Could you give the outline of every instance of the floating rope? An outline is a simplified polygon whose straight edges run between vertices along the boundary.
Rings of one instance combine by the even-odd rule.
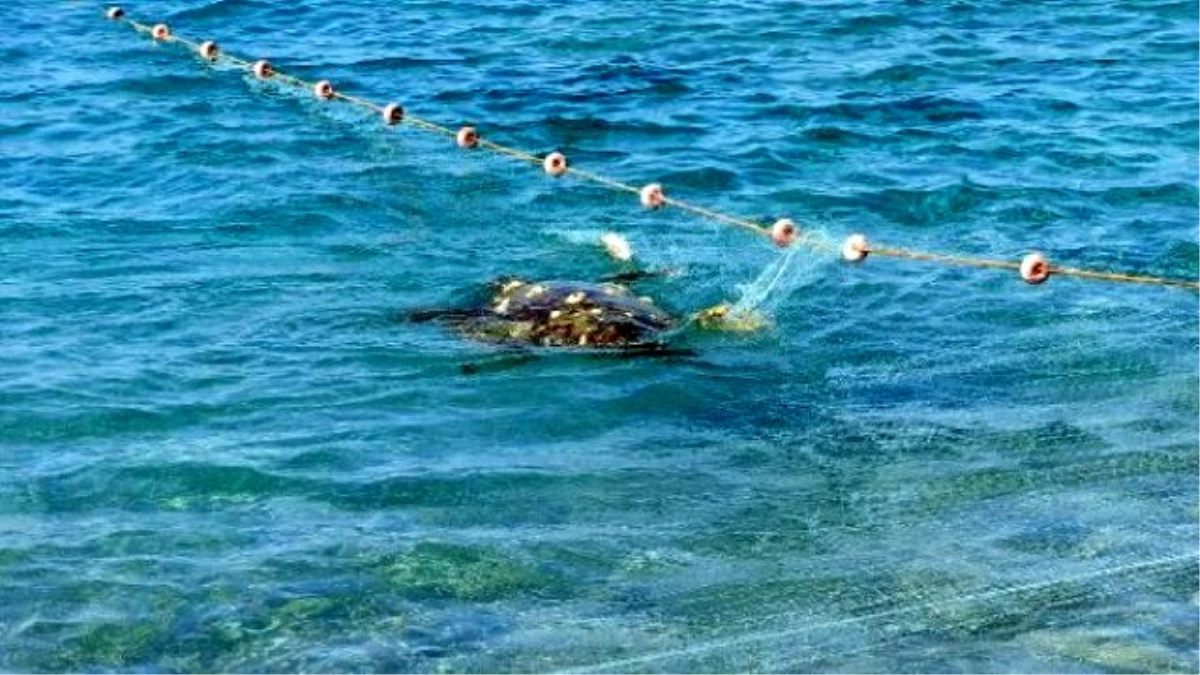
[[[159,42],[181,44],[209,62],[223,61],[250,72],[258,79],[271,79],[309,91],[322,100],[339,100],[378,114],[388,126],[403,124],[452,138],[463,150],[480,148],[541,167],[552,178],[567,175],[614,190],[635,194],[646,209],[672,207],[711,220],[747,230],[785,248],[795,243],[820,252],[835,254],[839,251],[811,233],[801,231],[791,219],[782,218],[769,227],[754,220],[709,209],[669,195],[660,183],[652,183],[640,187],[571,166],[563,152],[552,152],[542,157],[483,138],[474,127],[466,126],[456,130],[409,114],[399,103],[382,105],[341,92],[328,80],[312,82],[278,71],[267,60],[249,61],[224,53],[213,40],[197,43],[177,35],[164,23],[149,25],[130,19],[120,7],[109,7],[106,16],[115,21],[124,21],[135,30]],[[1112,282],[1165,286],[1200,290],[1200,281],[1083,269],[1053,265],[1039,252],[1030,252],[1020,262],[961,256],[873,245],[862,234],[851,234],[842,244],[840,256],[848,262],[862,262],[870,255],[929,262],[947,265],[1016,271],[1029,284],[1041,284],[1053,275]]]

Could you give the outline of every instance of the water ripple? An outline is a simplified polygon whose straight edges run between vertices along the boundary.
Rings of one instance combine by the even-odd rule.
[[[27,671],[536,671],[615,667],[683,671],[1196,671],[1198,355],[1195,294],[1055,278],[1033,289],[1009,274],[872,258],[857,266],[802,252],[787,258],[743,233],[672,210],[644,212],[632,197],[560,179],[399,126],[155,44],[103,19],[95,6],[11,6],[0,100],[0,670]],[[1012,259],[1038,247],[1056,263],[1197,278],[1198,11],[1195,2],[819,2],[435,2],[175,1],[126,7],[131,13],[349,91],[540,153],[562,149],[576,165],[636,183],[662,181],[673,195],[765,221],[791,216],[808,235],[834,242],[858,230],[880,243]],[[647,360],[548,355],[514,366],[503,351],[398,319],[411,309],[460,304],[496,276],[594,279],[616,271],[592,240],[609,229],[629,236],[643,266],[675,271],[637,288],[679,314],[738,299],[762,309],[770,328],[754,334],[690,332],[695,357]]]

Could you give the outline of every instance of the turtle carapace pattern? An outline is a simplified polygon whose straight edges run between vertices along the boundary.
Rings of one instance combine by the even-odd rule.
[[[676,318],[656,305],[650,298],[636,295],[626,286],[615,283],[587,283],[571,281],[527,282],[515,278],[494,283],[492,296],[477,307],[457,310],[435,310],[411,313],[413,321],[441,320],[466,337],[499,344],[602,349],[646,348],[662,345],[666,334],[678,325]]]

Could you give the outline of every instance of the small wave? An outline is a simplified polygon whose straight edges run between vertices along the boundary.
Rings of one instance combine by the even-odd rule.
[[[739,175],[735,172],[714,167],[705,167],[671,172],[662,175],[661,180],[668,185],[708,192],[729,192],[737,190],[741,183]]]
[[[993,189],[965,181],[929,189],[901,189],[891,188],[865,194],[859,196],[863,203],[882,215],[898,222],[911,225],[943,225],[949,220],[954,220],[972,211],[981,205],[995,199],[997,195]]]
[[[133,510],[205,506],[210,502],[235,498],[246,499],[303,493],[308,485],[306,481],[267,473],[250,467],[187,462],[115,468],[101,464],[34,479],[25,494],[17,498],[28,509],[50,513],[86,512],[102,508],[119,508]]]
[[[591,85],[598,81],[609,81],[617,79],[648,83],[657,83],[680,80],[684,76],[677,68],[665,63],[647,62],[647,60],[626,55],[622,55],[600,63],[592,63],[578,70],[576,75],[567,78],[563,83],[569,85]]]
[[[889,30],[901,25],[901,19],[896,14],[869,14],[850,17],[841,21],[824,31],[825,35],[839,36],[862,35]]]
[[[1100,200],[1110,205],[1119,206],[1143,204],[1155,204],[1175,206],[1196,207],[1200,202],[1200,189],[1196,185],[1176,182],[1152,185],[1114,187],[1095,193]]]
[[[1190,241],[1186,242],[1178,241],[1169,246],[1158,262],[1157,268],[1161,268],[1163,274],[1185,278],[1195,279],[1200,278],[1200,244]]]
[[[183,20],[194,21],[221,18],[234,13],[255,10],[277,13],[281,10],[288,15],[293,15],[304,13],[309,10],[301,5],[293,5],[287,2],[281,6],[275,3],[252,0],[216,0],[203,5],[175,12],[170,18],[177,21]]]
[[[554,115],[543,120],[544,127],[552,132],[563,134],[595,133],[616,133],[657,137],[661,136],[682,135],[696,136],[704,133],[706,129],[699,127],[684,125],[667,125],[650,122],[616,122],[592,116],[574,118]]]
[[[839,144],[858,141],[874,141],[878,140],[875,136],[857,132],[837,126],[827,125],[821,125],[804,129],[801,133],[803,139],[819,143]]]
[[[845,101],[833,104],[809,106],[790,104],[771,107],[764,112],[768,115],[818,122],[829,121],[843,121],[862,122],[874,125],[907,125],[933,123],[942,124],[965,120],[983,119],[984,115],[981,106],[977,103],[949,97],[927,95],[922,96],[881,100],[873,96],[865,101]]]
[[[863,78],[864,82],[877,83],[907,83],[927,77],[936,72],[933,68],[918,64],[903,63],[888,66],[874,70],[866,74]]]
[[[384,71],[389,72],[405,71],[416,68],[448,67],[462,64],[464,60],[459,58],[422,58],[410,56],[390,56],[386,57],[357,60],[334,64],[356,72]]]

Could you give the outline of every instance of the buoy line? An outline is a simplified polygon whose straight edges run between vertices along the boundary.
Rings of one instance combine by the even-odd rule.
[[[823,253],[839,255],[846,262],[861,263],[871,255],[946,265],[1015,271],[1027,284],[1040,285],[1054,275],[1090,280],[1185,288],[1200,291],[1199,281],[1053,265],[1044,253],[1031,251],[1018,261],[961,256],[871,244],[865,235],[857,233],[847,236],[839,250],[799,227],[791,218],[781,218],[769,226],[750,219],[713,210],[670,196],[660,182],[639,186],[573,167],[564,153],[556,151],[540,156],[484,138],[474,126],[464,126],[457,130],[413,115],[395,101],[383,105],[339,91],[329,79],[311,82],[280,71],[267,60],[250,61],[224,52],[214,40],[198,42],[176,35],[166,23],[146,24],[129,18],[122,8],[113,6],[105,11],[110,20],[126,23],[136,31],[148,35],[157,42],[183,45],[208,62],[223,61],[251,73],[258,79],[277,81],[309,91],[320,100],[339,100],[375,113],[388,126],[404,125],[452,138],[461,150],[483,149],[540,167],[549,176],[557,178],[569,175],[581,180],[637,196],[642,206],[651,210],[672,207],[706,219],[741,228],[763,237],[784,248],[797,244]]]

